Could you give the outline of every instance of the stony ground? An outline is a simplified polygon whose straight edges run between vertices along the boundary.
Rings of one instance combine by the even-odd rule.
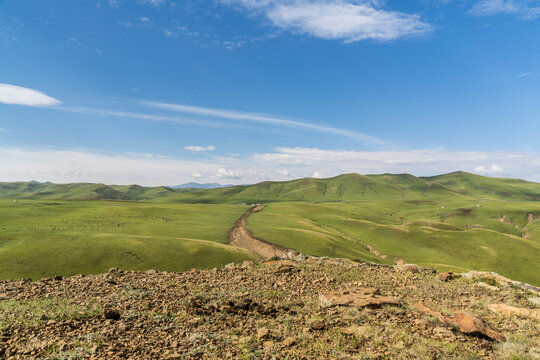
[[[0,358],[17,359],[271,359],[540,359],[540,321],[534,318],[502,315],[488,310],[488,304],[501,303],[529,309],[539,308],[537,296],[526,290],[468,279],[448,277],[444,282],[440,274],[415,268],[382,267],[371,264],[350,264],[340,260],[309,259],[305,261],[276,261],[255,265],[248,263],[216,270],[180,273],[112,271],[104,275],[49,279],[34,282],[26,281],[0,281]],[[347,290],[343,293],[351,295],[348,289],[365,289],[385,297],[398,298],[398,303],[390,305],[357,307],[346,304],[339,306],[323,306],[320,295],[330,291]],[[452,318],[463,310],[481,318],[487,325],[507,339],[497,342],[480,335],[462,333],[457,325],[444,321],[437,313]]]

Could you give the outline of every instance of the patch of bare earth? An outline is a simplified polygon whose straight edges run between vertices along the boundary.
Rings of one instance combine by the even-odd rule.
[[[540,323],[537,319],[519,315],[514,308],[508,313],[494,312],[490,304],[507,304],[516,308],[536,308],[526,290],[495,284],[496,290],[478,286],[478,282],[454,274],[441,277],[433,271],[412,265],[393,267],[362,263],[352,263],[338,259],[311,259],[303,261],[270,261],[259,265],[249,262],[220,269],[179,273],[122,271],[114,269],[107,274],[42,280],[37,282],[19,281],[0,281],[0,358],[13,359],[535,359],[540,352]]]
[[[250,231],[246,227],[248,217],[252,214],[263,210],[265,205],[259,205],[249,209],[248,211],[237,220],[233,228],[230,230],[228,239],[230,245],[243,248],[251,251],[265,258],[280,257],[286,254],[289,250],[254,237]]]

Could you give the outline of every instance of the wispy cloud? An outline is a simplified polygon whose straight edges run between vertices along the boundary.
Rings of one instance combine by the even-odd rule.
[[[61,103],[61,101],[45,94],[37,90],[13,85],[0,83],[0,103],[15,105],[20,105],[36,107],[51,106],[57,105]]]
[[[540,2],[536,0],[479,0],[469,11],[469,13],[476,16],[490,16],[500,14],[514,14],[524,19],[533,19],[540,16]]]
[[[155,7],[158,7],[166,4],[167,2],[167,0],[138,0],[138,3],[145,4],[149,4]]]
[[[1,128],[0,127],[0,132],[8,132],[8,130]]]
[[[269,115],[228,110],[209,108],[178,104],[174,104],[154,102],[143,102],[143,104],[150,107],[183,113],[240,121],[261,123],[306,129],[308,130],[329,133],[344,136],[364,143],[370,146],[379,147],[385,146],[386,147],[393,146],[392,144],[376,137],[358,132],[304,122],[286,119]]]
[[[241,126],[233,124],[229,124],[221,122],[209,121],[198,119],[194,119],[183,117],[152,114],[141,112],[130,112],[114,110],[82,107],[58,107],[54,109],[81,114],[88,114],[100,116],[115,117],[121,118],[136,119],[151,121],[176,123],[180,124],[203,127],[214,128],[241,128]]]
[[[213,151],[217,148],[216,147],[211,145],[209,146],[187,146],[183,148],[186,150],[187,150],[195,152],[200,152]]]
[[[313,148],[277,148],[272,152],[252,154],[242,158],[220,157],[212,157],[203,161],[188,160],[152,154],[127,154],[105,153],[79,150],[27,149],[0,148],[0,181],[27,181],[32,180],[64,183],[69,182],[100,182],[110,184],[172,185],[196,180],[207,182],[223,182],[241,184],[272,180],[284,180],[309,176],[320,177],[327,177],[354,172],[364,174],[397,173],[410,173],[421,176],[427,176],[461,170],[487,175],[520,178],[540,182],[540,153],[529,152],[523,153],[511,152],[455,151],[443,149],[424,149],[404,151],[359,151],[329,150]]]
[[[339,40],[346,42],[353,42],[370,39],[384,41],[397,39],[403,37],[425,34],[432,31],[432,26],[421,20],[419,15],[393,11],[377,8],[378,1],[328,0],[288,0],[284,1],[270,0],[220,0],[223,4],[239,6],[249,11],[262,14],[275,26],[283,30],[324,39]]]

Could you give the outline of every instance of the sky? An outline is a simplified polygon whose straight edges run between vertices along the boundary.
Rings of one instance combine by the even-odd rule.
[[[307,177],[329,177],[344,173],[408,173],[422,177],[460,170],[490,176],[522,178],[540,183],[540,0],[49,0],[0,0],[0,181],[100,182],[108,184],[175,185],[188,182],[242,184]]]

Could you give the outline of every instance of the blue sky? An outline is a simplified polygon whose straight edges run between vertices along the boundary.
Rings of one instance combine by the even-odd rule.
[[[326,177],[348,172],[430,175],[459,170],[540,181],[540,0],[418,0],[404,1],[366,0],[59,0],[0,0],[0,181],[32,180],[62,182],[86,181],[123,184],[172,185],[187,182],[249,183],[266,180],[284,180],[306,176]]]

